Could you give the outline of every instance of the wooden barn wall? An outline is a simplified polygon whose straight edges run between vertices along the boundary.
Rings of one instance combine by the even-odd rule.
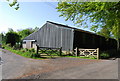
[[[37,40],[37,44],[38,42],[39,46],[44,47],[52,47],[57,48],[62,47],[62,50],[66,51],[74,49],[73,48],[73,30],[68,28],[62,27],[57,26],[59,25],[50,24],[52,23],[48,23],[43,27],[41,28],[39,34],[39,38]]]
[[[49,23],[45,23],[47,24],[43,25],[43,27],[41,27],[38,31],[33,33],[25,38],[24,40],[37,40],[37,44],[41,47],[51,47],[58,48],[62,47],[62,50],[65,51],[73,50],[73,29],[62,27],[63,26],[59,27],[60,26],[56,25]]]
[[[41,28],[36,32],[34,32],[28,36],[23,39],[26,40],[36,40],[37,42],[35,43],[40,44],[41,44],[41,40],[39,39],[41,39],[43,34],[42,35],[42,30],[41,29],[43,28]],[[41,27],[45,27],[47,25],[45,24]]]
[[[116,47],[117,45],[115,40],[114,39],[110,39],[108,40],[104,37],[92,34],[90,34],[78,31],[75,31],[74,36],[74,41],[73,45],[75,45],[72,47],[77,48],[75,47],[82,48],[89,48],[87,49],[92,48],[100,48],[102,50],[115,49],[116,49]]]

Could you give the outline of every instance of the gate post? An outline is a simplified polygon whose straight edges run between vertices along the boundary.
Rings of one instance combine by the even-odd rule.
[[[39,50],[39,49],[38,45],[36,45],[37,47],[37,55]]]
[[[97,59],[99,59],[99,48],[97,48]]]
[[[78,48],[76,47],[75,51],[75,55],[78,56]]]
[[[60,47],[60,56],[62,56],[62,47]]]

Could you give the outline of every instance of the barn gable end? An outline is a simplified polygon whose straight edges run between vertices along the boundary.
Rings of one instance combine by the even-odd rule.
[[[62,47],[62,50],[66,51],[73,50],[73,38],[74,32],[73,34],[74,29],[68,28],[66,28],[60,25],[55,24],[48,22],[46,24],[41,27],[38,31],[31,34],[25,38],[23,39],[26,40],[36,40],[36,44],[40,46],[41,47],[49,47],[58,48]]]

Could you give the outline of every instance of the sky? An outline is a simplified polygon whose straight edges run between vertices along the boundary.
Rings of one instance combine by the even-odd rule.
[[[16,31],[22,29],[28,28],[32,28],[39,27],[39,28],[47,22],[45,21],[50,21],[66,25],[70,26],[75,27],[73,23],[70,21],[65,21],[65,18],[61,17],[59,17],[60,13],[56,11],[58,10],[54,9],[57,7],[57,2],[19,2],[20,6],[19,10],[16,10],[12,7],[10,7],[8,2],[0,2],[0,33],[3,32],[7,32],[9,27],[10,28],[11,28]],[[83,27],[79,27],[82,29],[83,29]],[[85,29],[83,30],[87,30],[89,29]]]

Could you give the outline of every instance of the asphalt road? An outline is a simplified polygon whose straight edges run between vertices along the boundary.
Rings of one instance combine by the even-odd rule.
[[[5,50],[3,50],[2,53],[2,58],[3,62],[2,67],[2,78],[5,79],[20,79],[18,78],[27,79],[118,79],[118,59],[114,60],[95,60],[85,59],[73,58],[61,57],[61,58],[38,60],[27,58],[17,55]]]
[[[118,69],[119,67],[118,72],[118,77],[119,81],[120,81],[120,57],[118,60]]]

